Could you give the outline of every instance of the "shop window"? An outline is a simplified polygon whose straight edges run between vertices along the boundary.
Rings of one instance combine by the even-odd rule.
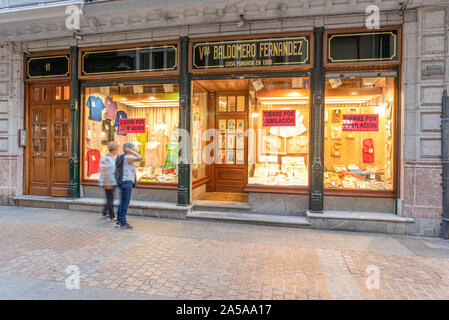
[[[378,77],[380,78],[330,79],[326,80],[325,117],[325,128],[324,187],[328,189],[367,190],[393,190],[395,135],[395,106],[396,94],[394,78]]]
[[[134,144],[136,152],[140,153],[144,159],[136,165],[137,180],[140,185],[158,183],[173,184],[177,183],[178,141],[179,133],[179,87],[175,84],[167,84],[165,85],[143,85],[117,86],[86,88],[83,92],[83,111],[84,115],[83,126],[84,154],[83,179],[89,181],[96,181],[99,177],[98,163],[102,155],[106,154],[108,144],[112,141],[119,145],[119,153],[123,152],[122,146],[126,141]],[[126,124],[120,125],[121,119],[126,119]]]
[[[308,168],[310,107],[309,78],[281,78],[279,79],[264,79],[252,81],[249,92],[249,125],[250,131],[248,147],[248,184],[252,185],[281,186],[308,186]]]
[[[202,153],[206,146],[206,142],[203,138],[204,134],[207,129],[208,121],[208,92],[199,86],[195,84],[192,87],[191,122],[192,120],[191,129],[191,135],[192,175],[193,181],[197,181],[206,178],[206,165],[202,160]]]

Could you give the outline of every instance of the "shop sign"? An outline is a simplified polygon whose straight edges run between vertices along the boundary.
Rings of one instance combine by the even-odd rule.
[[[343,126],[342,131],[379,131],[379,114],[343,114]]]
[[[116,74],[151,72],[159,72],[176,71],[178,68],[178,51],[177,44],[170,44],[168,45],[159,45],[144,47],[121,49],[116,49],[93,51],[83,51],[81,57],[81,76]]]
[[[119,132],[122,133],[145,133],[145,118],[128,118],[126,119],[120,119],[119,122]]]
[[[327,36],[327,63],[353,63],[376,62],[398,61],[399,57],[398,50],[398,30],[391,30],[389,31],[368,32],[354,33],[329,33]]]
[[[67,53],[67,55],[52,56],[42,57],[26,57],[26,78],[29,79],[45,78],[66,77],[70,76],[70,57]]]
[[[263,67],[292,66],[305,65],[310,64],[310,36],[300,36],[296,37],[288,37],[265,39],[239,40],[210,42],[193,42],[192,47],[192,70],[217,69],[252,68]]]
[[[283,127],[296,126],[296,121],[295,110],[264,110],[263,113],[263,126],[266,127]]]

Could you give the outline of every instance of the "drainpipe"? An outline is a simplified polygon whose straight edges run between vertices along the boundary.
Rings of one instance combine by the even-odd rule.
[[[443,168],[442,179],[443,201],[443,217],[442,222],[441,237],[445,239],[449,239],[449,98],[447,94],[447,90],[445,90],[443,94],[442,113],[442,122],[441,126],[442,130],[442,164]]]

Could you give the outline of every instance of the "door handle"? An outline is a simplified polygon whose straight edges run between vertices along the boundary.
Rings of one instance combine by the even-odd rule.
[[[39,152],[36,154],[38,158],[39,156],[40,158],[40,153]]]

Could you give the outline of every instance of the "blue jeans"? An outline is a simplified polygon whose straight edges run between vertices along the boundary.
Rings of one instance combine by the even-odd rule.
[[[118,186],[120,190],[120,203],[117,214],[117,221],[122,225],[126,224],[126,216],[131,197],[132,187],[133,189],[133,183],[130,181],[124,181],[123,183],[118,185]]]

